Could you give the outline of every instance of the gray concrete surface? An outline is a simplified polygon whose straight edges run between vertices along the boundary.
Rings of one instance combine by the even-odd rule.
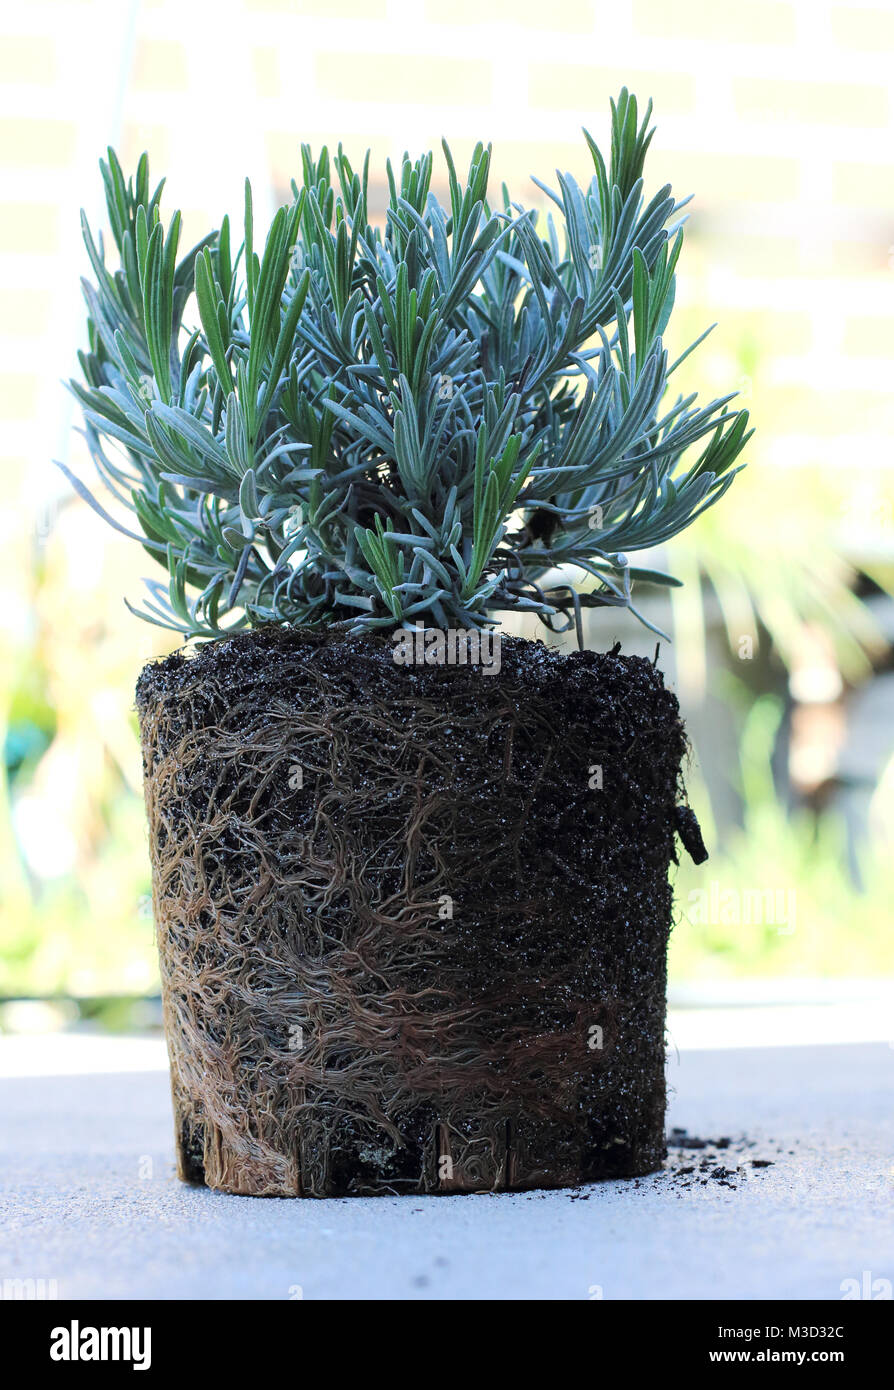
[[[12,1075],[0,1079],[0,1282],[23,1278],[55,1280],[59,1297],[424,1299],[841,1298],[843,1280],[894,1280],[894,1049],[882,1042],[672,1052],[668,1069],[673,1093],[669,1123],[705,1138],[748,1136],[752,1149],[733,1145],[725,1159],[734,1185],[680,1175],[680,1153],[667,1171],[636,1182],[601,1183],[576,1192],[303,1202],[230,1197],[180,1185],[174,1177],[167,1084],[158,1044],[98,1042],[90,1065],[109,1061],[106,1071],[74,1071],[64,1038],[57,1040],[60,1071],[68,1054],[70,1075]],[[0,1062],[4,1045],[28,1049],[28,1040],[0,1040]],[[752,1157],[772,1159],[773,1167],[753,1168]]]

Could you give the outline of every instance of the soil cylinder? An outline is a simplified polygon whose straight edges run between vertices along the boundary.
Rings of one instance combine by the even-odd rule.
[[[270,628],[242,634],[146,666],[137,687],[153,877],[153,893],[180,1176],[230,1193],[305,1197],[524,1189],[648,1173],[664,1158],[666,956],[672,907],[668,876],[686,743],[677,704],[657,668],[642,658],[587,652],[562,655],[537,642],[503,637],[496,665],[398,665],[392,640]]]

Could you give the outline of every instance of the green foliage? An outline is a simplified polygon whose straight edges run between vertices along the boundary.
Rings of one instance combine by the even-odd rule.
[[[669,968],[672,979],[685,982],[765,976],[790,977],[889,977],[894,969],[894,939],[890,930],[890,853],[881,837],[862,845],[857,862],[862,886],[857,889],[850,865],[846,824],[840,812],[831,807],[817,815],[805,809],[792,810],[774,786],[771,760],[783,713],[782,703],[772,696],[762,696],[752,705],[744,719],[739,748],[739,766],[731,771],[742,798],[742,825],[726,829],[719,840],[703,810],[699,811],[711,856],[707,866],[697,867],[683,854],[673,884],[680,917],[671,936]]]
[[[368,221],[368,161],[356,172],[344,153],[303,151],[303,180],[290,206],[278,209],[259,255],[248,183],[242,249],[232,255],[229,220],[178,262],[179,213],[164,230],[145,155],[128,183],[112,150],[102,168],[119,269],[110,271],[86,223],[83,230],[96,283],[85,283],[90,345],[80,358],[85,382],[71,384],[83,407],[89,449],[102,480],[136,517],[144,547],[167,571],[167,584],[152,580],[141,616],[189,635],[213,638],[225,630],[269,622],[371,629],[420,620],[438,626],[485,627],[499,610],[535,610],[554,631],[580,620],[580,605],[631,605],[632,580],[675,584],[671,576],[632,567],[627,554],[657,545],[684,528],[727,490],[748,435],[746,412],[727,408],[731,395],[700,408],[694,395],[664,403],[673,370],[662,340],[673,304],[683,219],[668,186],[646,202],[642,179],[651,103],[640,125],[636,100],[623,90],[613,108],[610,164],[587,134],[595,171],[588,188],[559,173],[557,192],[540,185],[558,210],[543,219],[512,204],[504,186],[498,207],[487,201],[490,150],[477,145],[464,183],[445,144],[450,207],[431,194],[432,155],[387,169],[390,197],[384,230]],[[195,302],[199,327],[184,327],[184,310]],[[77,479],[74,487],[120,529]]]

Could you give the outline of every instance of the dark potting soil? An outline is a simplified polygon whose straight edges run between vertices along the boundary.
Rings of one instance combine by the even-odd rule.
[[[673,1192],[678,1198],[688,1191],[721,1187],[735,1190],[758,1172],[774,1166],[776,1160],[753,1156],[758,1142],[743,1135],[733,1138],[725,1136],[714,1139],[691,1135],[684,1129],[674,1128],[667,1138],[668,1155],[660,1171],[647,1178],[633,1180],[633,1190],[653,1191],[657,1188]],[[572,1201],[587,1201],[598,1188],[592,1187],[574,1189],[569,1195]]]
[[[503,637],[499,674],[468,666],[398,666],[387,639],[264,628],[146,666],[138,684],[156,916],[182,1176],[230,1191],[272,1195],[358,1194],[557,1186],[653,1171],[665,1157],[665,992],[675,828],[698,858],[695,818],[678,812],[685,741],[676,700],[651,662],[613,652],[560,654],[539,643]]]
[[[696,1136],[681,1128],[674,1128],[667,1137],[668,1158],[663,1171],[676,1187],[683,1189],[717,1184],[735,1189],[751,1170],[761,1170],[774,1166],[774,1160],[755,1156],[756,1142],[746,1136],[709,1138]]]

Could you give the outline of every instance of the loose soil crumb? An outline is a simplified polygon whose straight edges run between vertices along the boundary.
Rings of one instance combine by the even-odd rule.
[[[676,1187],[687,1188],[716,1184],[735,1189],[740,1180],[747,1178],[749,1169],[762,1169],[773,1166],[773,1160],[750,1157],[748,1152],[755,1147],[755,1142],[745,1136],[709,1138],[693,1135],[683,1128],[673,1128],[667,1139],[668,1157],[665,1163],[662,1176],[670,1180]],[[698,1161],[692,1161],[695,1154],[699,1155]]]

